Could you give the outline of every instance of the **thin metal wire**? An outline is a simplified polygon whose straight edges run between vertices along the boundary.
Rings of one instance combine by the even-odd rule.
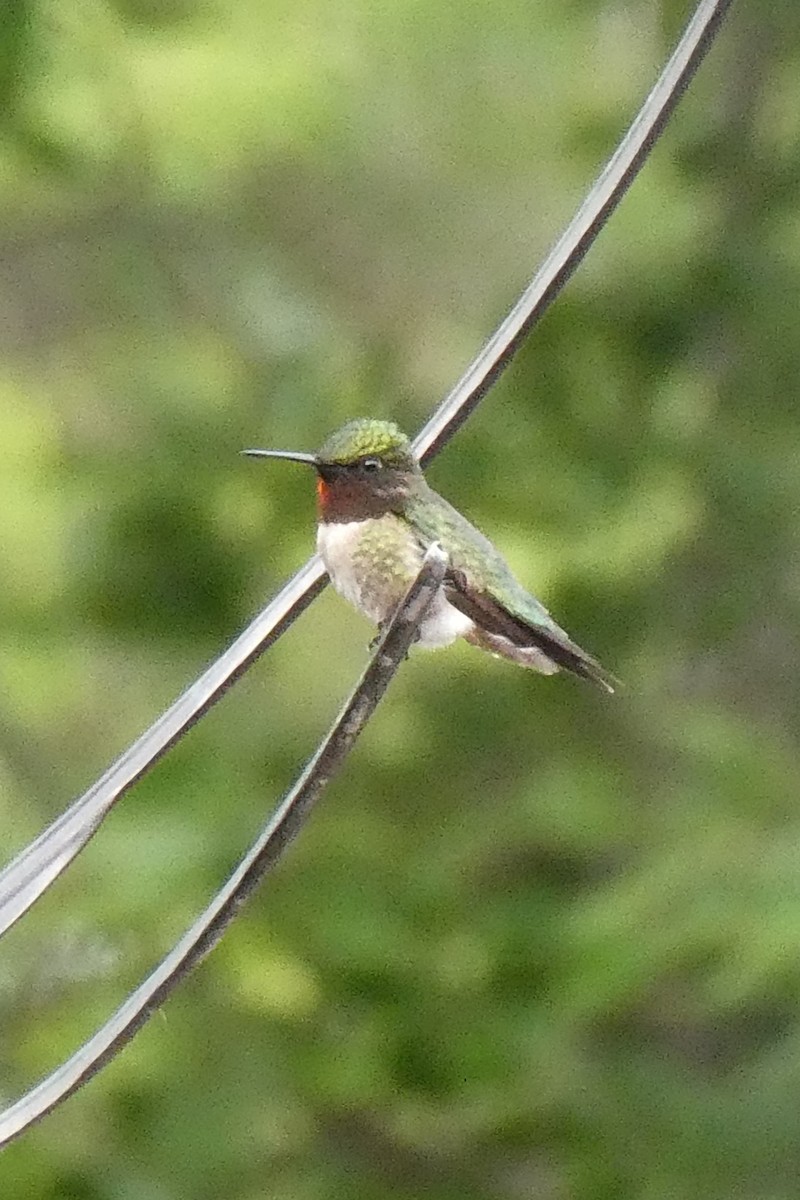
[[[114,805],[224,693],[247,668],[270,646],[325,587],[325,572],[320,559],[314,555],[286,585],[227,650],[223,653],[133,745],[77,800],[9,864],[0,875],[0,935],[8,930],[35,902],[79,853]]]
[[[633,181],[707,51],[732,0],[701,0],[675,51],[614,155],[600,174],[586,198],[523,295],[416,438],[414,445],[424,462],[428,461],[445,445],[491,387],[576,268]],[[111,808],[218,699],[231,684],[286,630],[325,586],[325,571],[316,555],[309,560],[215,663],[115,762],[95,784],[0,873],[0,936],[7,931],[59,876],[95,832]]]
[[[419,623],[443,579],[448,557],[435,542],[426,554],[419,573],[391,621],[362,676],[324,740],[225,885],[164,960],[107,1021],[77,1052],[0,1116],[0,1147],[8,1144],[63,1101],[116,1056],[193,967],[218,943],[223,933],[265,874],[275,865],[307,819],[317,799],[343,763],[386,690],[414,638]]]
[[[681,39],[629,129],[573,217],[520,298],[416,438],[413,446],[424,463],[437,454],[456,432],[501,375],[529,334],[564,287],[632,184],[709,49],[733,0],[701,0]]]

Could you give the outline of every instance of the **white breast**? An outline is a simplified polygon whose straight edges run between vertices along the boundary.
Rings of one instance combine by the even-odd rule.
[[[360,588],[354,568],[356,549],[362,532],[362,523],[358,521],[350,522],[319,522],[317,533],[317,547],[336,590],[358,609],[363,611]]]
[[[396,595],[392,597],[387,611],[387,600],[362,587],[353,563],[358,557],[358,543],[364,531],[362,522],[321,522],[318,526],[317,547],[336,590],[360,611],[377,623],[383,621],[402,597],[406,588],[402,584]],[[417,644],[424,648],[432,649],[446,646],[473,629],[473,621],[451,605],[440,589],[421,625]],[[409,584],[421,563],[421,553],[410,551],[407,566]]]

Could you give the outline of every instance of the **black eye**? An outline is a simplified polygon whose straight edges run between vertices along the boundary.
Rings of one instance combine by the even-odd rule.
[[[365,471],[372,472],[379,470],[383,466],[381,459],[377,457],[366,457],[361,460],[361,466]]]

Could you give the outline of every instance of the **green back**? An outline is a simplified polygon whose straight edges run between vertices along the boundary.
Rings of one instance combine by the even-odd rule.
[[[562,632],[542,604],[521,585],[503,556],[491,542],[456,509],[421,479],[420,484],[413,489],[406,506],[404,516],[415,530],[422,545],[426,547],[436,540],[441,541],[450,556],[452,566],[465,574],[470,583],[476,590],[488,593],[510,612],[526,621],[550,630]]]

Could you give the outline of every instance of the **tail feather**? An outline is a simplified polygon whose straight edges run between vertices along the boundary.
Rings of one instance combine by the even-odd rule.
[[[528,635],[531,641],[553,661],[578,676],[589,680],[613,695],[620,682],[610,673],[605,670],[598,661],[584,651],[559,629],[560,636],[528,627]]]
[[[491,595],[468,588],[461,573],[454,573],[445,585],[446,596],[452,605],[473,619],[477,629],[467,637],[472,643],[545,674],[554,674],[560,667],[591,681],[612,694],[619,685],[619,681],[568,637],[564,631],[548,617],[548,624],[527,621],[503,606]]]

